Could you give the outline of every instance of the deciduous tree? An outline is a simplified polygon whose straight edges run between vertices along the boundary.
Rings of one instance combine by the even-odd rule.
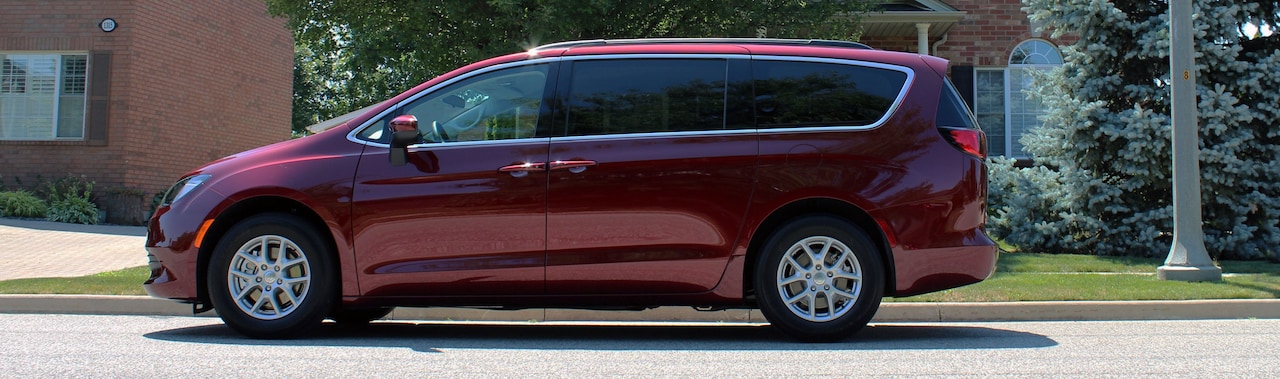
[[[461,1],[415,0],[394,1],[380,0],[266,0],[271,13],[288,18],[298,45],[295,81],[295,130],[315,121],[326,119],[386,98],[409,87],[467,63],[499,54],[521,51],[544,43],[579,39],[665,37],[755,37],[762,33],[768,36],[842,39],[853,40],[858,36],[858,15],[873,8],[877,3],[863,0],[772,0],[750,1],[704,0],[473,0]]]

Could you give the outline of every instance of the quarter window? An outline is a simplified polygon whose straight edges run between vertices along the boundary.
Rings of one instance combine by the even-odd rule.
[[[757,122],[760,128],[823,126],[864,126],[873,124],[885,116],[902,90],[907,78],[907,73],[888,69],[829,63],[760,60],[753,62],[756,96]]]
[[[0,134],[0,140],[40,140],[83,139],[84,129],[88,62],[86,54],[12,54],[0,52]]]
[[[713,59],[636,59],[632,60],[586,60],[574,62],[567,106],[567,135],[576,136],[632,133],[718,130],[724,129],[727,64],[725,60]]]

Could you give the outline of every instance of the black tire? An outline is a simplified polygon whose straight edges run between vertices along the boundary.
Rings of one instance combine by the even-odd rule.
[[[272,213],[250,217],[233,226],[219,241],[211,258],[206,279],[210,300],[225,324],[247,337],[269,339],[293,337],[320,324],[333,307],[339,277],[332,262],[333,253],[310,224],[298,217],[286,214]]]
[[[823,215],[797,217],[772,234],[757,256],[754,278],[758,306],[773,327],[798,340],[810,342],[829,342],[847,339],[866,325],[878,309],[884,290],[884,266],[875,246],[861,229],[842,219]],[[819,267],[814,264],[818,256],[826,263]]]
[[[372,321],[380,319],[391,313],[395,307],[357,308],[348,308],[336,307],[330,314],[328,318],[341,325],[348,326],[353,326],[366,325]]]

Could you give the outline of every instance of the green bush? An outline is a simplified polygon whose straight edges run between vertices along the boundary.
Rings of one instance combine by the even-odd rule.
[[[86,180],[82,177],[68,176],[47,184],[50,204],[46,217],[49,221],[85,224],[96,224],[98,220],[98,210],[95,204],[90,201],[94,182]]]
[[[6,192],[0,192],[0,216],[7,216],[29,218],[44,218],[46,215],[47,207],[44,201],[25,191],[10,191]]]
[[[97,224],[97,210],[96,205],[84,198],[74,197],[53,202],[50,206],[46,217],[49,221],[84,224]]]

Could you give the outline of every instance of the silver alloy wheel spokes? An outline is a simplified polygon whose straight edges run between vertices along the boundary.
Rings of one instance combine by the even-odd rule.
[[[850,248],[835,238],[824,236],[811,236],[792,245],[783,256],[778,268],[776,279],[779,293],[785,306],[794,314],[808,321],[819,322],[831,321],[842,316],[852,309],[862,289],[862,272],[860,264]]]
[[[311,271],[306,253],[295,243],[286,237],[275,235],[265,235],[250,240],[240,247],[231,260],[227,278],[228,289],[232,299],[243,313],[252,317],[263,320],[272,320],[284,317],[295,311],[304,300],[310,289]]]

